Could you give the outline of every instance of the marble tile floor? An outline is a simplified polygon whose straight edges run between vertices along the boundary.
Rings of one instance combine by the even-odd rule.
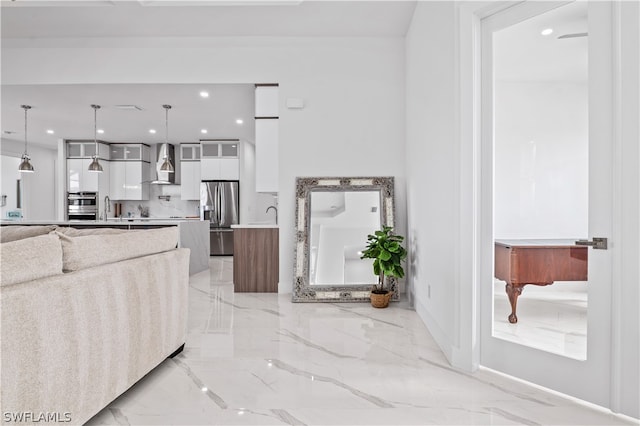
[[[526,286],[518,300],[517,312],[518,318],[518,323],[514,324],[509,323],[508,319],[511,309],[506,293],[504,289],[505,285],[504,281],[494,280],[494,307],[493,336],[506,340],[579,360],[585,360],[587,353],[587,284],[582,282],[558,282],[546,287]]]
[[[366,304],[291,303],[289,294],[233,293],[231,258],[211,258],[210,270],[191,276],[188,335],[184,352],[175,358],[166,361],[90,420],[89,425],[167,424],[186,425],[463,425],[631,425],[627,420],[484,370],[469,374],[452,369],[415,312],[404,302],[394,303],[388,309],[378,310]]]

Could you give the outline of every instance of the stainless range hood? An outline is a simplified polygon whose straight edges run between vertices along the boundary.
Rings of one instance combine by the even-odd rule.
[[[165,154],[174,166],[174,168],[177,167],[175,156],[175,148],[172,144],[162,143],[156,145],[156,168],[155,166],[156,174],[156,179],[150,182],[153,184],[164,184],[166,185],[175,183],[176,177],[175,179],[176,172],[172,173],[167,172],[160,169],[164,161]]]

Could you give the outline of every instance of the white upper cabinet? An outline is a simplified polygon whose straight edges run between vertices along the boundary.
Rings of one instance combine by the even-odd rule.
[[[108,195],[110,187],[110,171],[108,157],[109,159],[109,145],[98,141],[99,156],[100,163],[103,168],[103,173],[90,172],[88,169],[95,154],[95,143],[92,141],[71,141],[66,143],[67,153],[67,192],[98,192],[100,197]]]
[[[256,141],[256,191],[273,193],[279,191],[279,178],[278,174],[279,166],[279,151],[278,147],[279,135],[279,120],[275,119],[259,119],[255,121]]]
[[[255,92],[255,117],[279,117],[278,107],[279,103],[279,96],[278,92],[279,88],[277,85],[256,85]]]
[[[200,144],[190,143],[185,143],[180,145],[180,150],[181,158],[180,156],[181,161],[199,161],[201,157],[200,152],[200,148],[201,150]]]
[[[279,89],[277,85],[256,85],[255,92],[255,97],[256,113],[255,117],[256,173],[256,191],[272,193],[279,191],[278,161],[279,155],[279,122],[278,115]]]
[[[66,145],[67,145],[67,158],[92,158],[95,154],[95,141],[68,141]],[[98,141],[98,148],[99,152],[98,157],[101,159],[109,160],[109,145],[105,143]]]
[[[111,168],[110,173],[110,198],[113,200],[149,200],[149,187],[150,165],[148,162],[138,161],[130,160],[132,161],[113,161],[109,164]]]
[[[137,144],[125,144],[115,143],[110,145],[110,159],[118,161],[141,161],[150,162],[150,148],[148,145],[139,143]]]
[[[180,166],[181,188],[181,200],[198,200],[200,199],[201,165],[200,161],[201,157],[200,152],[201,149],[200,144],[181,144],[180,147],[181,162]]]
[[[200,195],[201,169],[201,165],[200,161],[183,161],[181,164],[181,200],[200,200]]]
[[[67,188],[68,192],[98,192],[101,197],[109,194],[110,184],[110,165],[109,161],[103,160],[99,162],[103,168],[103,172],[100,173],[88,171],[89,166],[93,160],[90,158],[71,158],[67,160]]]
[[[201,141],[201,180],[239,180],[239,140],[228,140],[204,141]]]

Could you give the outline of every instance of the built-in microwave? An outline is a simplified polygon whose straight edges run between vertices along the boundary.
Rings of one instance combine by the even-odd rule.
[[[98,220],[98,196],[97,192],[74,192],[76,193],[69,192],[67,198],[67,214],[68,220]]]

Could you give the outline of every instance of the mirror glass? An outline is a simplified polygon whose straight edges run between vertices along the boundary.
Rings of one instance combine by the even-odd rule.
[[[297,241],[294,267],[295,279],[293,295],[293,302],[320,301],[368,301],[371,289],[378,279],[373,273],[373,259],[359,259],[366,246],[368,236],[384,226],[394,226],[393,177],[340,177],[302,178],[298,177],[296,190],[296,229]],[[399,296],[395,279],[391,279],[388,286],[395,292],[391,300],[398,300]]]
[[[380,191],[339,191],[335,192],[315,191],[311,193],[310,222],[309,285],[322,285],[337,283],[348,285],[376,282],[377,277],[373,274],[372,259],[359,259],[366,246],[367,236],[380,228]]]

